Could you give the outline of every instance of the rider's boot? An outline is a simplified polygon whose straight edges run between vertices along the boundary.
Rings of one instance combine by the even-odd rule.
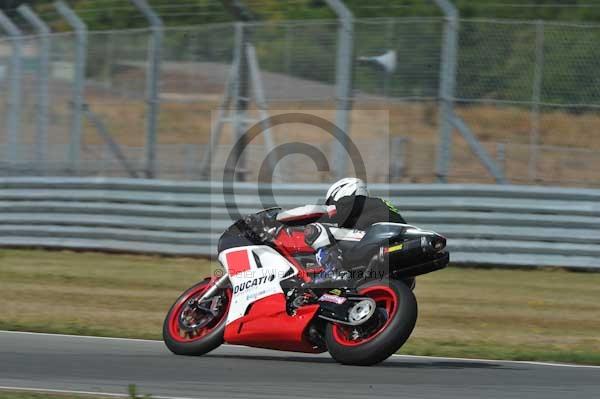
[[[341,252],[337,246],[329,246],[318,249],[316,253],[316,259],[318,264],[323,268],[322,272],[315,276],[310,285],[314,287],[328,287],[328,285],[334,287],[345,284],[350,279],[350,274],[343,269],[343,260]]]
[[[283,280],[287,283],[282,282],[282,288],[286,291],[287,307],[288,313],[292,315],[295,314],[296,309],[306,304],[315,303],[319,297],[312,289],[325,289],[346,287],[350,275],[347,271],[343,270],[341,250],[334,246],[329,246],[317,250],[316,257],[317,262],[324,270],[315,276],[311,282],[305,283],[300,283],[295,279]]]

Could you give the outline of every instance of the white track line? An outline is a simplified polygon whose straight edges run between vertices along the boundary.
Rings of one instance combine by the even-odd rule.
[[[27,387],[22,387],[0,386],[0,390],[16,391],[35,392],[49,393],[64,394],[73,394],[87,396],[91,395],[93,396],[116,397],[129,397],[129,394],[113,393],[102,392],[88,391],[70,390],[52,389],[41,388]],[[151,395],[152,398],[161,399],[194,399],[196,398],[191,398],[171,396],[163,396]]]
[[[563,363],[558,363],[531,361],[519,361],[496,359],[464,358],[454,357],[423,356],[417,355],[411,355],[393,354],[392,357],[434,360],[447,360],[456,361],[479,362],[491,362],[504,363],[525,364],[541,366],[580,368],[585,368],[600,369],[600,366],[590,365],[583,365]],[[27,332],[0,330],[0,333],[5,333],[19,335],[36,335],[57,337],[90,339],[107,340],[113,340],[137,342],[142,342],[158,344],[164,344],[159,340],[155,340],[128,338],[93,336],[79,335],[59,334],[49,333]],[[229,344],[224,345],[228,347],[247,349],[257,349],[250,347],[241,345]]]
[[[18,335],[29,335],[50,336],[55,337],[78,338],[90,339],[113,340],[130,341],[137,342],[141,342],[160,343],[163,341],[156,340],[142,339],[130,338],[114,337],[92,336],[82,335],[64,334],[52,333],[30,332],[26,332],[6,330],[0,330],[0,333],[6,333]]]
[[[139,339],[137,338],[111,337],[81,335],[65,334],[53,333],[31,332],[18,331],[6,330],[0,330],[0,334],[5,333],[19,335],[25,335],[48,336],[54,337],[77,338],[90,339],[123,341],[140,342],[158,344],[164,344],[162,340]],[[247,346],[232,344],[223,344],[229,347],[232,347],[246,349],[258,349]]]
[[[487,362],[523,364],[542,366],[560,367],[577,368],[585,368],[600,369],[600,366],[594,365],[583,365],[564,363],[541,362],[539,361],[516,361],[512,360],[492,359],[470,358],[446,357],[431,356],[411,355],[393,354],[392,357],[399,357],[420,359],[441,360],[471,361],[474,362]]]

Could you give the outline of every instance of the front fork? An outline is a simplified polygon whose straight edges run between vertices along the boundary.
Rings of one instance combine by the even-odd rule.
[[[198,300],[198,302],[205,300],[215,294],[217,290],[221,289],[226,287],[229,282],[229,276],[226,272],[222,277],[218,278],[213,284]]]

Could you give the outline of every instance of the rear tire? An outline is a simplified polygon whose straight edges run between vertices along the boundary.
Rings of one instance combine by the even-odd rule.
[[[231,299],[231,290],[227,289],[219,291],[227,300],[226,306],[219,318],[208,324],[208,326],[198,331],[197,337],[182,337],[178,325],[178,319],[181,312],[187,301],[192,298],[200,296],[203,292],[211,286],[212,280],[208,278],[193,286],[184,292],[171,307],[163,323],[163,340],[170,351],[177,355],[198,356],[205,354],[219,347],[224,341],[225,322],[230,299]]]
[[[373,298],[377,303],[377,313],[373,315],[371,319],[379,314],[381,325],[368,336],[354,340],[351,336],[352,327],[331,323],[326,326],[325,337],[328,350],[332,357],[341,364],[367,366],[376,364],[386,359],[394,353],[406,342],[413,330],[416,323],[418,310],[416,299],[411,289],[404,283],[393,280],[384,280],[366,283],[357,289],[360,294]],[[391,301],[395,302],[395,306],[389,306]]]

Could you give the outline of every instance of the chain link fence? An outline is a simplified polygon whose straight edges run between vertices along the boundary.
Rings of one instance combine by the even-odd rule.
[[[510,183],[600,186],[600,48],[600,26],[518,21],[460,20],[458,26],[457,74],[453,100],[455,114],[464,121]],[[41,37],[21,36],[20,76],[10,69],[14,46],[10,38],[0,38],[0,79],[2,124],[0,128],[0,175],[93,175],[147,177],[148,77],[152,29],[93,31],[86,34],[84,97],[80,107],[75,100],[78,39],[75,32],[50,34],[50,69],[40,70]],[[373,182],[436,182],[436,161],[439,149],[440,111],[440,76],[444,73],[442,58],[445,18],[355,18],[353,25],[352,110],[350,117],[350,135],[359,147]],[[236,52],[236,22],[162,29],[155,178],[205,179],[201,165],[230,76]],[[266,105],[254,98],[255,87],[250,87],[247,127],[262,118],[265,110],[269,116],[291,110],[317,112],[333,121],[336,108],[338,21],[332,20],[239,23],[246,42],[253,45],[260,74],[259,82]],[[457,130],[453,134],[448,182],[494,182],[493,178]],[[284,181],[328,181],[332,176],[319,172],[302,157],[288,157],[280,165]],[[308,142],[330,155],[332,140],[324,135],[293,125],[273,128],[276,143],[294,139]],[[231,121],[225,121],[221,140],[213,153],[212,171],[221,170],[235,139]],[[47,144],[39,140],[40,89],[46,72],[49,85]],[[364,60],[387,52],[392,53],[396,64],[389,73]],[[7,122],[15,108],[12,79],[20,79],[19,125],[17,132]],[[73,149],[73,113],[81,114],[81,144]],[[264,143],[260,140],[250,145],[248,159],[264,158]],[[383,150],[389,152],[390,164],[382,168],[377,163]],[[249,165],[248,180],[256,180],[258,163]],[[78,152],[79,164],[73,165],[73,151]],[[10,144],[11,133],[17,137],[16,147]]]

